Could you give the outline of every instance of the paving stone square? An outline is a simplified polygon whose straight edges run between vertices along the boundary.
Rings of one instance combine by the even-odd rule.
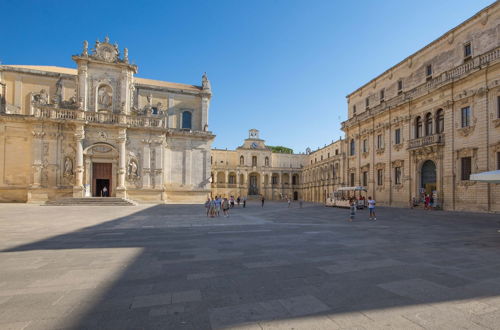
[[[0,329],[500,329],[500,219],[498,215],[386,208],[378,207],[377,222],[368,221],[367,210],[359,210],[353,223],[348,221],[348,210],[307,203],[301,208],[293,203],[290,209],[286,203],[267,202],[263,209],[258,202],[249,202],[247,208],[237,207],[231,210],[230,217],[207,218],[202,205],[159,205],[79,207],[0,204]]]

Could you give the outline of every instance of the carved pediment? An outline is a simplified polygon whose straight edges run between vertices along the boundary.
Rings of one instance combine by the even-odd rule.
[[[404,163],[404,160],[395,160],[393,161],[392,162],[392,166],[395,167],[403,167]]]
[[[495,152],[500,152],[500,141],[498,141],[495,143],[490,145],[492,150]]]
[[[114,63],[118,62],[118,54],[119,56],[118,46],[116,43],[113,45],[109,43],[109,37],[106,37],[104,42],[96,41],[94,49],[92,49],[92,52],[89,57],[98,60],[110,63]]]
[[[361,167],[361,171],[368,171],[370,168],[370,163],[368,163],[366,164]]]
[[[464,157],[475,157],[477,154],[478,148],[476,147],[465,147],[467,148],[458,149],[456,152],[457,159]]]
[[[458,129],[458,133],[462,136],[465,137],[473,133],[475,128],[475,125],[470,125],[472,126],[469,126]]]
[[[379,162],[375,164],[375,168],[378,169],[384,169],[386,165],[386,164],[382,162]]]

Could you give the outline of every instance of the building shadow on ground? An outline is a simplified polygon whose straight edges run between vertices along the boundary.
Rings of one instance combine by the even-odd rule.
[[[169,227],[170,219],[195,218],[201,221],[211,221],[204,217],[202,205],[194,216],[192,205],[156,205],[130,215],[76,231],[5,250],[1,253],[47,250],[73,250],[134,248],[140,251],[116,275],[113,283],[89,289],[94,294],[92,298],[72,301],[74,308],[63,317],[59,327],[117,329],[203,329],[233,327],[244,324],[278,320],[291,322],[325,322],[345,313],[425,306],[432,304],[500,296],[500,263],[496,259],[500,242],[494,231],[497,224],[488,216],[478,223],[478,228],[463,225],[463,215],[443,212],[442,221],[423,217],[427,213],[420,211],[409,212],[405,219],[409,224],[398,229],[401,218],[375,224],[364,222],[346,223],[336,209],[322,209],[337,217],[331,226],[321,230],[286,226],[271,226],[259,224],[243,227],[239,224],[220,226],[183,226],[177,222]],[[89,264],[88,276],[92,276],[92,269],[106,269],[106,256],[103,261]],[[296,210],[296,218],[308,222],[299,214],[310,214],[310,210]],[[459,221],[461,228],[450,228],[454,221]]]

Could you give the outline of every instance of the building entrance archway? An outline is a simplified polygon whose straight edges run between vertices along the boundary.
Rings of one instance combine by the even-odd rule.
[[[84,176],[85,196],[103,197],[116,196],[117,176],[118,157],[119,158],[118,152],[114,146],[106,143],[96,143],[86,148],[83,153],[84,155]]]
[[[251,173],[249,176],[249,180],[248,195],[258,195],[259,193],[259,175],[256,173]]]
[[[421,183],[420,188],[425,191],[426,194],[432,194],[432,193],[435,189],[436,191],[437,185],[436,164],[431,160],[426,160],[422,165],[420,173],[421,173]]]

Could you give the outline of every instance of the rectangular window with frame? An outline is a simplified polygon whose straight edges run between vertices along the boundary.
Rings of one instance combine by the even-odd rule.
[[[401,143],[401,129],[399,128],[395,130],[395,144],[398,145]]]
[[[369,108],[369,100],[368,96],[365,100],[365,104],[366,108]]]
[[[383,140],[383,136],[381,135],[377,135],[377,149],[383,149],[384,147]]]
[[[398,95],[402,94],[403,90],[403,81],[401,80],[400,79],[397,83],[397,87]]]
[[[500,120],[500,95],[498,96],[497,97],[497,118],[499,118]]]
[[[461,110],[461,127],[466,127],[470,126],[470,106],[466,106],[468,107],[463,107]]]
[[[377,172],[377,185],[379,185],[379,186],[383,185],[383,171],[382,169],[378,169]]]
[[[350,173],[350,185],[353,186],[355,185],[355,173]]]
[[[380,101],[384,101],[385,97],[385,91],[386,90],[382,89],[380,91]]]
[[[471,157],[465,157],[461,158],[461,180],[470,180],[471,170]]]
[[[464,45],[464,60],[468,60],[471,59],[472,55],[472,50],[471,43],[469,42],[465,44]]]
[[[367,186],[368,176],[368,172],[366,171],[363,172],[362,181],[362,185],[366,187]]]
[[[497,170],[500,170],[500,152],[495,153],[497,154]]]
[[[401,167],[395,167],[394,170],[394,174],[395,176],[394,175],[395,184],[401,184]]]
[[[352,113],[355,114],[356,114],[356,108],[355,104],[352,108]]]
[[[367,139],[364,139],[363,142],[362,146],[363,150],[363,154],[364,153],[368,152],[368,143]]]
[[[272,184],[277,184],[277,181],[278,177],[276,176],[272,176],[271,180],[272,178]]]
[[[432,79],[433,70],[432,69],[432,65],[430,64],[429,63],[426,67],[426,80],[428,81]]]

